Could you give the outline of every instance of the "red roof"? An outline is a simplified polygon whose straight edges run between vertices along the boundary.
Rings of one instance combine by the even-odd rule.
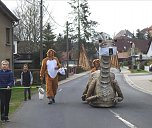
[[[115,42],[115,44],[117,47],[118,52],[128,51],[131,47],[131,43],[129,42],[132,42],[136,45],[134,46],[140,50],[140,52],[145,53],[147,53],[149,46],[149,40],[142,40],[134,38],[133,39],[126,37],[119,37],[118,39],[117,37],[117,42]]]

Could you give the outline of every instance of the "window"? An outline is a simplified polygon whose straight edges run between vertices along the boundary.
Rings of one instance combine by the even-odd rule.
[[[6,44],[9,44],[10,46],[10,28],[6,28]]]
[[[13,53],[16,54],[17,53],[15,49],[15,44],[13,44]]]

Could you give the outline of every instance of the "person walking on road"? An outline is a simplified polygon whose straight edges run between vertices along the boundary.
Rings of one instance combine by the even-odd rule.
[[[0,76],[0,103],[1,107],[0,105],[1,109],[1,120],[7,122],[9,121],[8,115],[9,113],[9,105],[11,97],[11,88],[14,84],[14,80],[12,71],[9,68],[9,62],[7,60],[3,60],[1,63]]]
[[[46,95],[49,101],[48,104],[56,103],[55,102],[55,96],[57,92],[58,86],[58,70],[61,66],[61,64],[59,62],[58,58],[53,55],[56,53],[53,49],[49,49],[46,54],[47,54],[47,57],[42,60],[42,63],[40,71],[40,78],[42,82],[45,74],[46,90]]]
[[[94,59],[92,63],[93,63],[93,68],[91,69],[91,73],[97,71],[95,70],[100,70],[100,60],[98,59]]]
[[[24,64],[22,73],[21,74],[21,86],[22,86],[26,87],[24,89],[24,101],[28,100],[27,99],[27,92],[28,94],[28,99],[31,100],[31,92],[30,85],[32,85],[33,81],[33,77],[31,71],[29,69],[27,64]]]
[[[91,74],[87,83],[85,90],[83,92],[82,97],[81,97],[84,102],[86,97],[86,96],[91,80],[92,82],[93,77],[92,77],[95,71],[96,72],[98,70],[100,70],[100,60],[98,59],[94,59],[92,63],[93,64],[93,68],[91,70]]]

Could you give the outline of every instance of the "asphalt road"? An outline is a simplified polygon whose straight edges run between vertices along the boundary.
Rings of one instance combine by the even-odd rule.
[[[88,75],[82,77],[66,83],[59,86],[58,93],[56,97],[56,103],[51,105],[47,105],[47,99],[39,100],[37,94],[33,96],[31,101],[24,102],[22,107],[16,112],[10,122],[5,125],[5,128],[152,128],[152,122],[151,118],[152,114],[152,96],[145,93],[139,91],[133,88],[127,84],[122,74],[116,71],[116,78],[124,95],[124,102],[120,103],[115,107],[109,108],[94,108],[85,103],[81,101],[81,95],[86,85],[88,79]]]

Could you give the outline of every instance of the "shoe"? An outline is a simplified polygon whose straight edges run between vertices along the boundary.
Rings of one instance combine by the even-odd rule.
[[[8,120],[5,120],[5,122],[10,122],[9,118]]]
[[[10,122],[10,121],[8,117],[9,116],[5,116],[5,122]]]
[[[5,124],[5,120],[1,120],[1,124]]]
[[[55,99],[53,97],[52,102],[53,103],[55,103]]]
[[[24,99],[24,101],[27,101],[27,99]]]
[[[52,101],[49,101],[48,104],[52,104]]]
[[[1,121],[5,121],[5,117],[4,114],[2,114],[1,119]]]
[[[85,101],[86,99],[86,95],[84,95],[81,97],[82,101]]]
[[[2,123],[4,121],[6,120],[3,118],[1,118]]]

